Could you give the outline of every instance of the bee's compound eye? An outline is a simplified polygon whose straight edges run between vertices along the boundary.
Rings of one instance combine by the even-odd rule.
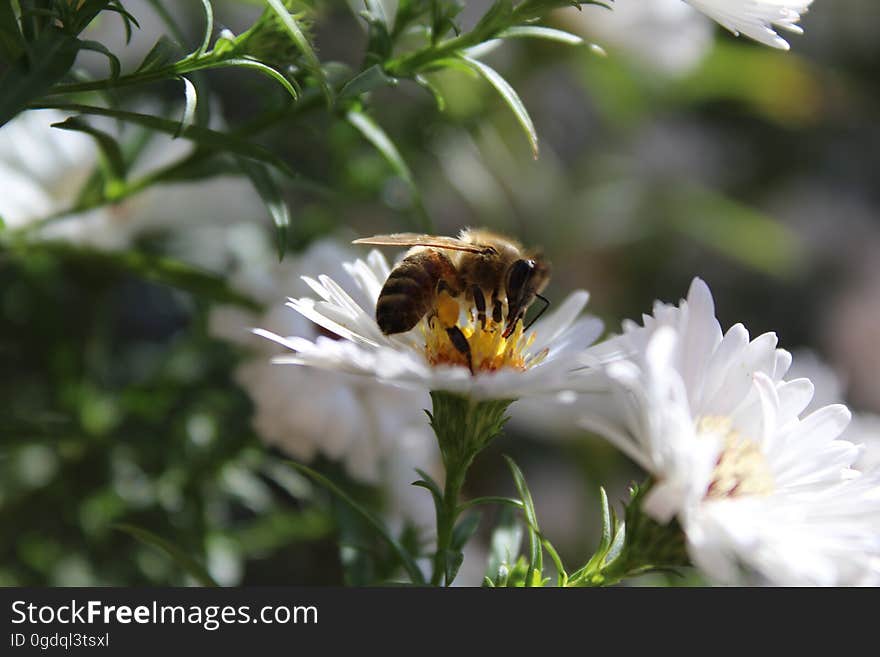
[[[534,262],[520,259],[512,265],[508,276],[507,287],[508,299],[518,296],[518,292],[521,291],[532,272],[534,267]]]

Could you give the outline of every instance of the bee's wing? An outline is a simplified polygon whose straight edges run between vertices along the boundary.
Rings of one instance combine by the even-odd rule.
[[[451,237],[412,233],[396,233],[385,235],[378,235],[366,238],[361,238],[353,241],[354,244],[365,244],[385,246],[422,246],[476,253],[484,253],[489,247],[475,244]]]

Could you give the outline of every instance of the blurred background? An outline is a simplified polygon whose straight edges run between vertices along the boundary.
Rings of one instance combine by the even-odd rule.
[[[356,236],[415,229],[427,212],[437,234],[454,234],[464,226],[487,226],[542,247],[553,266],[551,300],[581,286],[591,291],[590,309],[614,333],[623,318],[639,318],[656,299],[677,303],[695,275],[710,283],[723,328],[742,321],[754,335],[773,330],[810,376],[825,379],[829,401],[847,400],[868,427],[880,409],[880,103],[880,5],[872,0],[816,0],[787,53],[735,38],[678,0],[616,0],[613,13],[595,6],[556,12],[548,22],[602,48],[516,39],[484,56],[518,90],[538,129],[541,156],[536,160],[509,110],[485,82],[451,70],[432,76],[447,102],[442,112],[426,89],[408,82],[372,93],[368,108],[407,161],[420,196],[354,128],[325,111],[306,113],[258,137],[311,182],[283,188],[291,216],[289,251],[279,265],[273,223],[248,180],[229,175],[163,184],[115,206],[55,221],[51,237],[0,252],[0,526],[0,585],[98,585],[192,584],[201,566],[220,584],[367,584],[394,576],[387,556],[355,516],[284,464],[289,456],[311,464],[381,513],[412,544],[428,540],[434,514],[426,491],[408,486],[416,466],[436,473],[437,457],[419,414],[427,399],[397,395],[382,408],[399,408],[400,424],[375,424],[399,442],[366,444],[359,418],[374,406],[355,383],[276,373],[265,364],[274,351],[247,339],[246,328],[294,321],[281,306],[286,296],[301,293],[298,275],[328,272],[335,254],[366,255],[345,244]],[[599,484],[619,503],[642,473],[615,450],[535,403],[519,405],[505,434],[474,465],[467,496],[514,493],[501,453],[515,457],[530,483],[543,530],[573,567],[587,559],[599,539]],[[99,161],[89,137],[48,128],[65,117],[38,110],[0,128],[0,212],[8,227],[59,211],[61,198],[86,184]],[[220,127],[246,122],[277,89],[259,76],[225,70],[204,73],[199,84],[210,90],[211,124]],[[318,3],[314,36],[321,59],[358,67],[367,41],[363,23],[346,3]],[[127,46],[117,16],[102,16],[89,32],[134,67],[167,29],[152,2],[129,0],[124,5],[141,23]],[[180,83],[125,89],[128,105],[180,113]],[[495,512],[489,508],[461,573],[461,583],[480,584]],[[147,172],[186,154],[187,142],[155,137],[144,147],[138,164]],[[238,33],[254,21],[259,3],[215,1],[217,26]],[[193,44],[203,28],[201,2],[168,3]],[[96,78],[106,75],[106,59],[88,52],[77,64]],[[700,581],[689,575],[644,577],[642,584],[666,586]],[[471,1],[461,18],[470,27],[490,4]],[[186,557],[170,558],[153,537],[160,537]],[[52,192],[46,198],[27,192],[34,179]],[[130,129],[121,140],[147,139]]]

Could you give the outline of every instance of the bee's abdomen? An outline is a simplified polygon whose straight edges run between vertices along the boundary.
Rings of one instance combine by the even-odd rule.
[[[455,269],[446,256],[436,251],[425,250],[407,256],[392,270],[381,291],[377,302],[376,319],[381,331],[387,335],[410,331],[431,309],[438,282],[444,278],[454,290],[455,286]]]

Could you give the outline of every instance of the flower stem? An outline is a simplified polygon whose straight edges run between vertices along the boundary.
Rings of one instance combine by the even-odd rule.
[[[459,504],[460,495],[469,469],[476,455],[490,443],[492,439],[500,433],[506,420],[505,412],[513,400],[499,400],[477,401],[465,396],[439,391],[431,392],[433,410],[429,414],[431,425],[437,437],[446,472],[446,480],[442,498],[435,499],[437,515],[437,543],[431,583],[437,586],[444,584],[448,587],[454,579],[462,560],[462,547],[468,536],[456,537],[456,522],[462,508]]]

